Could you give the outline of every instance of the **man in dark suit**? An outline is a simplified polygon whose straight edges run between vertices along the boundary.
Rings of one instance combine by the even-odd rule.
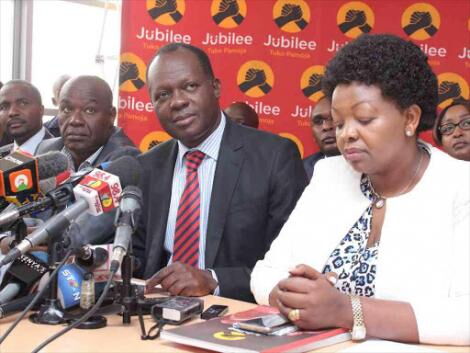
[[[244,300],[254,301],[249,286],[250,273],[257,260],[262,258],[294,207],[307,182],[297,148],[291,141],[272,134],[245,127],[233,122],[223,114],[219,106],[220,82],[215,78],[207,55],[201,49],[188,45],[175,43],[162,47],[149,65],[147,79],[150,96],[161,125],[174,138],[157,146],[139,157],[144,169],[142,185],[144,204],[139,231],[134,240],[134,252],[144,263],[139,274],[147,279],[147,289],[151,290],[158,284],[174,295],[202,296],[210,293]]]
[[[318,152],[306,157],[303,161],[305,170],[309,180],[312,178],[315,165],[318,161],[326,157],[339,155],[340,153],[337,147],[335,130],[332,122],[331,111],[331,103],[327,97],[323,97],[318,101],[313,110],[310,122],[311,122],[312,133],[316,143],[320,150]]]
[[[100,78],[95,76],[79,76],[66,82],[62,88],[59,100],[59,111],[58,115],[61,137],[43,141],[38,148],[38,153],[45,153],[51,151],[61,151],[68,156],[70,161],[69,166],[74,172],[97,166],[104,162],[111,161],[124,155],[136,156],[141,153],[122,130],[113,125],[117,110],[112,106],[112,92],[108,84]],[[114,231],[114,212],[109,212],[96,217],[85,214],[81,216],[75,221],[76,225],[72,230],[76,233],[72,235],[77,242],[97,244],[110,241]]]
[[[116,111],[112,104],[112,92],[108,84],[100,78],[95,76],[79,76],[65,83],[60,94],[58,119],[62,137],[55,138],[42,142],[38,148],[38,153],[45,153],[51,151],[62,151],[70,158],[71,166],[76,171],[88,167],[95,167],[103,162],[112,160],[125,154],[137,155],[139,152],[133,143],[121,129],[114,126]]]
[[[44,109],[42,102],[41,96],[37,88],[29,82],[21,80],[13,80],[6,83],[0,90],[0,124],[5,127],[5,132],[13,138],[13,143],[5,145],[0,148],[0,155],[3,156],[19,149],[32,155],[36,155],[38,146],[42,141],[54,137],[42,124]]]

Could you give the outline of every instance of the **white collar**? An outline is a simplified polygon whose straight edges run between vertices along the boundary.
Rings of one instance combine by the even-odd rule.
[[[32,155],[35,155],[36,150],[40,142],[44,139],[45,135],[45,129],[43,125],[40,130],[21,145],[18,145],[16,141],[14,141],[13,151],[15,151],[19,149]]]

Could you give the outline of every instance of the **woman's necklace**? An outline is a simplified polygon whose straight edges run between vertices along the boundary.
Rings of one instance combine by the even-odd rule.
[[[425,152],[420,149],[419,148],[420,157],[419,161],[415,170],[412,177],[409,182],[398,194],[397,194],[393,196],[398,196],[408,191],[414,183],[420,169],[422,162],[423,161]],[[373,187],[372,183],[369,176],[367,176],[369,185],[370,185],[371,191],[373,195],[373,203],[376,208],[381,209],[385,204],[386,198],[381,195],[377,193]]]

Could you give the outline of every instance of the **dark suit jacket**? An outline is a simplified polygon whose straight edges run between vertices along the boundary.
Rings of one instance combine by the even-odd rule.
[[[307,183],[305,172],[296,145],[289,140],[276,135],[239,125],[228,119],[222,140],[213,183],[206,238],[205,267],[215,270],[219,283],[220,295],[243,300],[254,301],[249,285],[251,271],[257,261],[262,258],[290,214]],[[167,264],[168,258],[163,246],[165,237],[171,195],[173,172],[178,149],[177,140],[170,140],[139,156],[144,170],[142,189],[144,196],[144,204],[139,231],[134,238],[134,251],[143,264],[140,275],[147,279]]]
[[[4,156],[11,153],[13,149],[14,145],[14,143],[11,143],[0,147],[0,156]],[[35,155],[42,154],[39,152],[39,148],[43,141],[48,140],[54,138],[54,135],[51,134],[47,128],[45,128],[45,134],[43,139],[37,147],[35,153]]]
[[[136,148],[134,144],[124,132],[121,128],[114,127],[114,131],[108,140],[103,149],[94,163],[94,166],[97,166],[104,162],[111,161],[124,155],[132,155],[137,156],[140,152]],[[39,154],[45,153],[51,151],[61,151],[64,146],[63,138],[59,137],[47,140],[43,140],[38,147],[37,152]]]
[[[303,159],[303,162],[306,173],[309,180],[311,180],[311,179],[313,175],[315,164],[320,160],[324,158],[325,158],[325,154],[321,152],[317,152]]]
[[[77,218],[72,229],[73,234],[70,234],[76,244],[100,244],[112,241],[114,232],[114,223],[115,211],[102,214],[96,217],[88,214],[84,214]],[[93,165],[95,167],[99,166],[101,163],[111,161],[125,155],[138,156],[140,152],[126,135],[121,128],[114,127],[114,131]],[[42,142],[38,148],[38,153],[45,153],[51,151],[61,151],[64,146],[63,140],[59,137]]]

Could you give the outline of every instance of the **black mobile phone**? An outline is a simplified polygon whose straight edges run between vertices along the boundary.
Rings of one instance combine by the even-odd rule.
[[[228,306],[224,305],[212,305],[206,310],[201,314],[201,319],[208,320],[226,314],[228,311]]]

